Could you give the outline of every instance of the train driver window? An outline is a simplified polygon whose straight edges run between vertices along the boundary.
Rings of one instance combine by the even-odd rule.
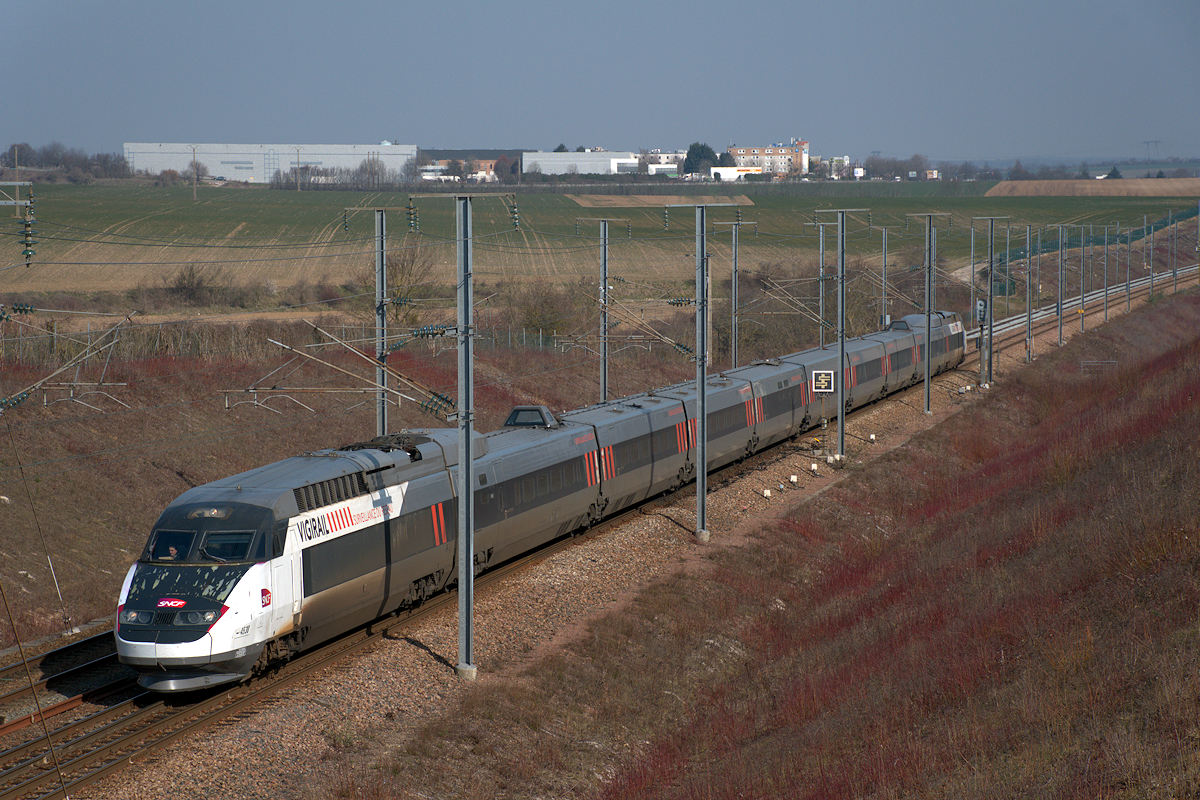
[[[165,530],[156,531],[151,549],[151,559],[157,561],[181,561],[185,560],[190,550],[194,536],[194,532]]]
[[[199,553],[205,560],[222,562],[246,560],[249,554],[250,547],[255,531],[211,531],[206,534]]]

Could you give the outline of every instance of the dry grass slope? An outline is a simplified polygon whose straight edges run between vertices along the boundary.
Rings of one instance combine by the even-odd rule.
[[[867,797],[1180,797],[1200,794],[1199,647],[1196,631],[1200,559],[1200,370],[1200,298],[1193,294],[1165,300],[1069,344],[903,450],[872,463],[740,548],[713,551],[708,569],[652,586],[630,608],[599,618],[584,637],[518,674],[498,677],[471,689],[462,708],[434,721],[376,769],[339,776],[318,791],[342,797],[600,797],[604,798]],[[1080,361],[1117,360],[1117,369],[1098,375],[1082,372]]]

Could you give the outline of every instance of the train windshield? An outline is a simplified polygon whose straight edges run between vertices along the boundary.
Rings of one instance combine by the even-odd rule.
[[[188,504],[168,508],[157,521],[140,561],[157,563],[172,562],[196,564],[259,561],[266,559],[268,533],[275,518],[269,509],[238,503],[219,503],[215,504]]]
[[[188,600],[204,599],[216,604],[224,603],[237,582],[249,569],[251,564],[247,563],[232,565],[215,564],[209,565],[175,565],[139,563],[136,568],[130,587],[127,604],[132,607],[154,608],[162,598],[167,597]]]

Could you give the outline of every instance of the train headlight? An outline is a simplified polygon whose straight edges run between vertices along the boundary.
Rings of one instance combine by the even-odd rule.
[[[150,624],[153,620],[154,612],[143,610],[122,609],[119,614],[119,624]]]
[[[220,617],[223,612],[216,610],[207,610],[205,611],[185,611],[178,613],[176,620],[176,624],[187,625],[210,625],[216,622]]]

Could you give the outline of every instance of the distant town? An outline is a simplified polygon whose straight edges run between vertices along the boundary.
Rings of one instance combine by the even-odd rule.
[[[259,143],[255,144],[124,142],[123,152],[91,155],[55,142],[37,149],[26,143],[10,144],[0,155],[0,167],[5,177],[84,183],[99,179],[142,178],[164,185],[191,182],[267,185],[279,188],[325,188],[370,189],[425,183],[519,184],[593,182],[678,182],[947,181],[1000,180],[1112,179],[1124,177],[1200,177],[1200,163],[1193,159],[1167,158],[1071,165],[1043,163],[1026,167],[1020,160],[994,165],[963,162],[934,162],[919,153],[906,158],[886,157],[877,152],[862,160],[845,155],[818,155],[804,138],[790,137],[783,141],[730,146],[719,152],[705,143],[695,142],[685,149],[610,150],[605,147],[561,144],[549,150],[494,149],[438,150],[385,140],[371,144]]]

